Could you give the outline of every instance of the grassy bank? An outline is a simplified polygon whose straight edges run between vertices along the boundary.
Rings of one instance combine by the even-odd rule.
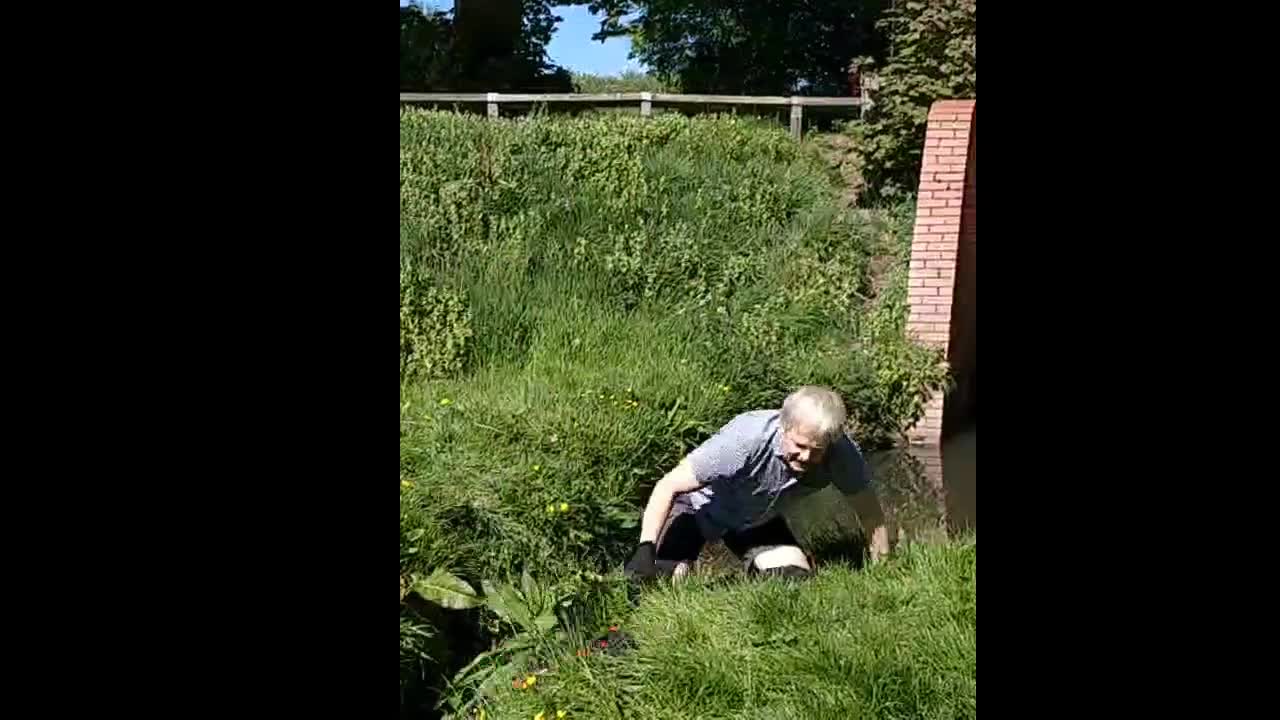
[[[890,564],[858,572],[844,565],[827,566],[813,581],[798,583],[775,580],[710,584],[697,581],[651,591],[623,622],[636,647],[615,657],[565,655],[548,664],[532,689],[514,689],[507,683],[483,709],[492,720],[533,718],[539,711],[549,718],[564,709],[567,717],[654,720],[676,718],[755,718],[808,720],[834,718],[932,718],[951,720],[976,717],[976,542],[975,538],[942,545],[916,545]]]
[[[515,583],[525,570],[559,596],[590,606],[635,541],[640,505],[653,483],[683,455],[739,411],[774,406],[799,383],[823,383],[841,390],[850,406],[852,435],[864,446],[885,446],[922,411],[924,397],[944,379],[938,356],[904,341],[906,261],[913,207],[908,203],[872,210],[849,210],[841,201],[841,188],[815,150],[794,143],[777,126],[729,118],[541,118],[513,121],[401,110],[401,434],[402,686],[449,665],[437,622],[406,606],[405,587],[445,569],[478,591],[483,581]],[[484,610],[493,639],[513,633]],[[567,632],[574,621],[562,611],[555,622]],[[598,602],[587,615],[613,612]],[[413,663],[426,653],[437,663]]]

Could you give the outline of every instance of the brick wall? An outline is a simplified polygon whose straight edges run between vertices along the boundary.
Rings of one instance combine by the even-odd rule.
[[[924,418],[908,432],[912,442],[932,444],[940,442],[945,427],[976,416],[976,162],[975,158],[976,100],[954,100],[935,102],[928,116],[908,283],[909,308],[908,333],[919,340],[943,348],[957,378],[957,388],[945,398],[936,395],[927,406]]]

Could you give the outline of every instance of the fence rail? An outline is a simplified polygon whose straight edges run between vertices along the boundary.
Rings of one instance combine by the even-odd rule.
[[[641,116],[651,116],[653,105],[681,105],[790,106],[790,128],[792,136],[798,140],[802,135],[803,107],[857,107],[863,116],[872,103],[865,90],[860,97],[757,96],[678,94],[645,92],[580,94],[558,93],[531,94],[511,93],[400,93],[400,103],[486,103],[488,117],[498,117],[500,104],[581,103],[596,105],[622,105],[639,103]]]

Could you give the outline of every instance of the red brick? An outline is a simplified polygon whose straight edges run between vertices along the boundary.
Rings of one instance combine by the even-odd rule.
[[[963,199],[963,193],[959,191],[949,190],[941,190],[939,191],[934,191],[932,196],[936,199]]]
[[[937,260],[942,259],[942,253],[925,251],[923,252],[912,252],[912,259],[925,260]]]
[[[967,139],[957,139],[954,138],[950,139],[940,139],[937,145],[943,148],[952,148],[956,147],[961,148],[967,148]],[[926,146],[928,142],[926,139]]]
[[[958,172],[951,173],[940,173],[936,174],[937,181],[962,183],[964,179],[964,173]]]
[[[908,296],[937,296],[937,288],[917,287],[919,288],[908,288]]]
[[[953,130],[931,127],[927,132],[927,137],[932,138],[936,138],[940,141],[948,139],[954,139],[956,136]]]
[[[928,261],[920,261],[925,269],[954,270],[956,266],[956,260],[930,260]]]
[[[944,155],[937,158],[938,163],[945,166],[949,165],[952,166],[958,165],[962,166],[967,162],[967,158],[962,154],[957,154],[953,155]]]
[[[911,269],[924,268],[927,263],[923,260],[911,259],[909,262],[909,268]],[[935,262],[942,262],[940,261],[932,261]]]
[[[918,201],[918,207],[931,208],[943,208],[948,207],[949,202],[956,202],[939,199],[923,198]]]
[[[919,187],[920,190],[937,191],[941,191],[945,192],[949,190],[947,183],[928,181],[922,181]]]
[[[933,287],[937,288],[946,287],[951,287],[953,284],[953,280],[940,278],[927,278],[923,280],[923,287]]]
[[[908,278],[908,287],[924,287],[924,278]]]
[[[934,207],[931,211],[931,216],[940,217],[959,217],[962,213],[960,206],[950,206],[948,207]],[[940,202],[938,201],[930,201],[933,202]]]
[[[927,199],[933,199],[933,191],[924,191],[918,193],[918,199],[922,200]]]
[[[972,124],[966,120],[964,121],[945,121],[941,124],[943,128],[960,130],[958,129],[968,130]],[[941,121],[941,118],[937,119]]]
[[[925,144],[926,148],[932,147],[936,147],[939,145],[940,139],[934,136],[930,135],[926,137]]]
[[[939,199],[934,199],[933,202],[945,202],[945,207],[962,207],[963,202],[962,200],[954,199],[943,200]],[[970,214],[966,210],[966,215]]]

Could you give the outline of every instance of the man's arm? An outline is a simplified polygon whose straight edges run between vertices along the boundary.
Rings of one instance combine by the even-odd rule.
[[[675,495],[697,489],[700,485],[696,479],[690,461],[686,458],[656,484],[650,496],[642,519],[640,543],[650,542],[655,544],[668,516]]]
[[[877,562],[888,554],[890,548],[888,530],[885,524],[885,516],[871,480],[871,470],[861,452],[849,438],[845,437],[838,449],[839,455],[834,482],[851,504],[868,543],[871,560]]]
[[[877,562],[889,553],[889,539],[883,511],[877,496],[872,488],[867,488],[849,497],[849,501],[858,517],[859,522],[868,540],[871,559],[873,563]]]

